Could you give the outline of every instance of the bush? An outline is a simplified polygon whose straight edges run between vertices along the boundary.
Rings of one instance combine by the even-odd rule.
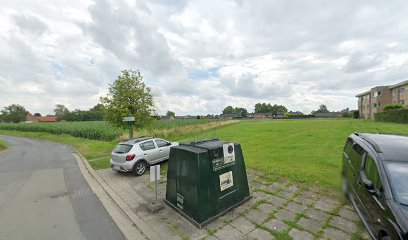
[[[359,117],[359,111],[357,110],[353,110],[352,113],[352,115],[354,119],[358,119]]]
[[[395,110],[390,110],[385,112],[375,113],[374,116],[375,121],[387,122],[404,123],[408,123],[408,109],[399,109]]]
[[[386,112],[392,110],[404,109],[406,108],[405,105],[401,104],[387,104],[389,105],[385,105],[383,109]]]
[[[343,112],[342,114],[342,117],[349,118],[353,117],[353,112],[351,111],[347,112]]]
[[[290,119],[296,119],[309,118],[313,118],[316,116],[312,114],[302,115],[293,115],[289,113],[285,113],[284,117]]]

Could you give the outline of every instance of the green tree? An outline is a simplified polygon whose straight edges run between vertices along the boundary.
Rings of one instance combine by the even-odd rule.
[[[68,116],[70,112],[66,106],[61,104],[56,104],[55,107],[54,111],[55,115],[58,119],[59,120],[67,120]]]
[[[261,103],[256,103],[255,106],[254,112],[256,113],[260,113],[261,111],[261,105],[262,107]]]
[[[17,123],[25,121],[27,118],[28,111],[26,111],[26,109],[24,107],[17,104],[13,104],[11,105],[3,108],[5,109],[1,110],[1,121]]]
[[[326,105],[322,104],[323,105],[320,105],[318,110],[312,111],[312,114],[319,113],[328,113],[329,111]]]
[[[228,106],[224,108],[223,113],[224,114],[234,114],[234,108],[232,106]]]
[[[151,115],[153,112],[153,97],[150,92],[151,90],[145,84],[139,70],[134,71],[132,70],[123,70],[121,75],[115,80],[113,84],[110,84],[108,96],[100,98],[102,104],[106,120],[111,123],[117,126],[126,127],[126,123],[123,122],[123,118],[130,116],[135,117],[135,121],[134,126],[139,128],[149,124],[152,120]]]
[[[175,112],[171,111],[167,111],[166,116],[169,118],[173,117],[174,119],[175,117]]]
[[[239,114],[241,116],[245,116],[249,113],[248,112],[245,108],[240,108],[236,107],[234,110],[235,115],[236,114]]]

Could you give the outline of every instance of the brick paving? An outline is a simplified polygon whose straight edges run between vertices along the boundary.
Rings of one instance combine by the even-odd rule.
[[[148,224],[154,225],[155,229],[162,239],[171,239],[176,240],[187,239],[196,240],[207,239],[211,240],[222,239],[262,240],[275,239],[351,239],[356,236],[362,239],[369,239],[369,235],[363,228],[357,215],[351,206],[343,203],[342,196],[337,193],[328,193],[316,186],[308,187],[286,179],[280,181],[272,182],[262,176],[262,172],[247,169],[252,198],[241,206],[232,210],[221,217],[200,229],[197,228],[179,214],[166,205],[164,209],[156,213],[149,212],[147,205],[154,200],[154,186],[149,181],[149,173],[139,177],[135,177],[129,174],[117,173],[109,169],[96,171],[108,185],[129,205],[132,210]],[[165,177],[162,177],[158,188],[160,200],[164,198],[166,185]]]

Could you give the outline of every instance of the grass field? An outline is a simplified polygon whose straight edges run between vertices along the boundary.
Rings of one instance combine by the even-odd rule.
[[[4,141],[0,139],[0,151],[3,151],[7,149],[8,147],[8,146],[5,141]]]
[[[240,143],[242,146],[247,167],[263,171],[266,177],[274,178],[279,177],[286,177],[297,181],[325,186],[330,188],[337,187],[340,179],[341,161],[342,152],[347,136],[356,131],[362,132],[381,133],[408,134],[408,125],[404,124],[386,123],[362,120],[344,119],[312,119],[308,120],[274,120],[244,121],[226,125],[209,123],[199,127],[195,126],[178,127],[184,129],[172,132],[167,139],[173,141],[191,141],[197,136],[202,139],[206,134],[211,135],[215,130],[217,138]],[[118,141],[100,141],[77,138],[67,135],[54,135],[46,133],[0,130],[0,134],[15,135],[29,137],[70,144],[87,158],[95,169],[109,168],[109,154]],[[170,132],[177,128],[164,129]],[[152,129],[152,135],[156,136]]]
[[[362,132],[383,133],[408,134],[408,125],[389,123],[382,123],[371,121],[344,119],[324,119],[322,120],[315,119],[311,120],[284,120],[262,121],[245,121],[219,129],[217,132],[217,138],[230,141],[241,143],[247,167],[253,168],[265,172],[266,176],[275,177],[286,177],[303,182],[317,184],[328,187],[337,187],[340,179],[342,148],[343,149],[347,136],[356,131]],[[177,139],[183,141],[187,141],[192,140],[192,138]]]

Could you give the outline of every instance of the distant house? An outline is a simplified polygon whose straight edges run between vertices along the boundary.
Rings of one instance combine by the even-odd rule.
[[[273,116],[273,114],[271,113],[254,113],[253,116],[253,118],[259,119],[268,118],[272,118]]]
[[[220,114],[220,118],[225,119],[230,119],[237,118],[241,117],[241,114]]]
[[[53,115],[41,116],[35,116],[30,113],[27,114],[27,118],[25,122],[26,123],[30,123],[47,122],[57,122],[57,117]]]
[[[292,115],[300,116],[301,115],[305,115],[303,113],[299,111],[295,111],[295,112],[290,111],[289,114]]]
[[[276,116],[276,118],[284,118],[285,112],[278,112]]]
[[[197,119],[197,116],[194,116],[189,115],[185,116],[176,116],[175,119]]]
[[[315,117],[318,118],[331,118],[342,117],[342,113],[340,112],[329,112],[325,113],[315,113]]]

